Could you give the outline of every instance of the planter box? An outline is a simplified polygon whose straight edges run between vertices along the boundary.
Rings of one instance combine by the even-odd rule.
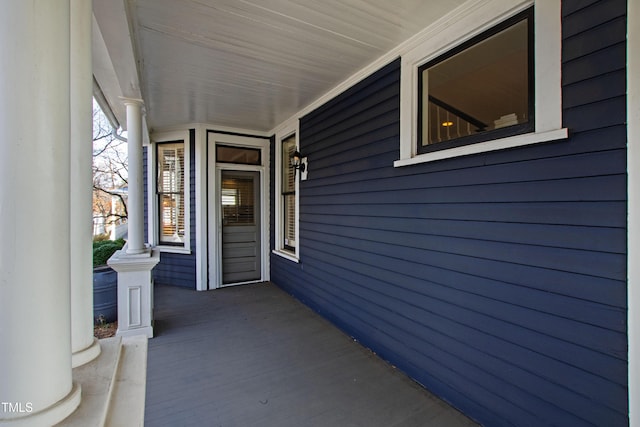
[[[107,266],[95,268],[93,274],[93,308],[94,322],[97,322],[99,318],[104,317],[106,323],[110,323],[117,320],[117,273],[111,268]]]

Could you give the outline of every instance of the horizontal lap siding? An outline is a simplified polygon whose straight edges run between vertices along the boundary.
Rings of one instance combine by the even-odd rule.
[[[309,179],[300,185],[300,265],[272,256],[272,280],[336,323],[355,338],[472,417],[487,425],[627,425],[626,268],[626,166],[624,18],[626,2],[563,2],[563,120],[571,136],[566,140],[400,168],[391,166],[399,157],[399,61],[391,64],[300,120],[300,149],[309,159]]]
[[[163,252],[161,253],[160,262],[153,271],[155,283],[196,289],[196,256],[195,203],[195,141],[195,130],[190,130],[189,152],[190,158],[190,173],[189,180],[190,202],[190,254],[182,254]]]

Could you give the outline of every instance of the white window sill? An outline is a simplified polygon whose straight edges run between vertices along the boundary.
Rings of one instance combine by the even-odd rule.
[[[282,250],[273,250],[272,253],[288,260],[298,263],[300,262],[299,258],[296,257],[294,253],[288,251]]]
[[[191,250],[187,248],[180,246],[158,245],[153,247],[156,249],[160,251],[160,252],[171,253],[190,255],[191,254]]]
[[[451,158],[517,147],[529,145],[556,140],[565,139],[568,137],[568,131],[565,127],[560,129],[537,133],[531,133],[493,140],[483,142],[469,145],[422,154],[418,154],[410,158],[400,159],[394,162],[394,167],[401,167]]]

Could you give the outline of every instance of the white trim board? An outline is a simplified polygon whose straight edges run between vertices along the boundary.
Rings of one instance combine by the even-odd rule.
[[[196,290],[201,291],[207,290],[207,262],[208,258],[207,237],[207,181],[206,177],[207,169],[207,132],[205,127],[201,125],[195,125],[195,204],[196,240],[195,244],[196,252]]]
[[[628,1],[627,20],[627,145],[628,200],[627,237],[628,241],[627,264],[627,274],[628,316],[627,320],[628,358],[628,387],[629,421],[630,427],[640,427],[640,421],[640,265],[638,261],[640,257],[640,57],[636,54],[640,49],[640,2],[636,0]]]
[[[180,125],[170,126],[160,128],[154,128],[154,133],[177,131],[188,129],[202,129],[206,133],[225,133],[252,136],[259,138],[269,138],[274,134],[271,132],[257,131],[255,130],[216,125],[212,123],[201,123],[196,122],[192,123]]]

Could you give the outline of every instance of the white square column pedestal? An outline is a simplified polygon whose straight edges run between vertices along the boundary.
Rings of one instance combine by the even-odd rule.
[[[138,254],[130,254],[123,250],[117,251],[108,261],[108,265],[118,273],[118,323],[117,336],[145,335],[149,338],[153,338],[153,287],[152,270],[160,260],[159,251],[148,249]]]

